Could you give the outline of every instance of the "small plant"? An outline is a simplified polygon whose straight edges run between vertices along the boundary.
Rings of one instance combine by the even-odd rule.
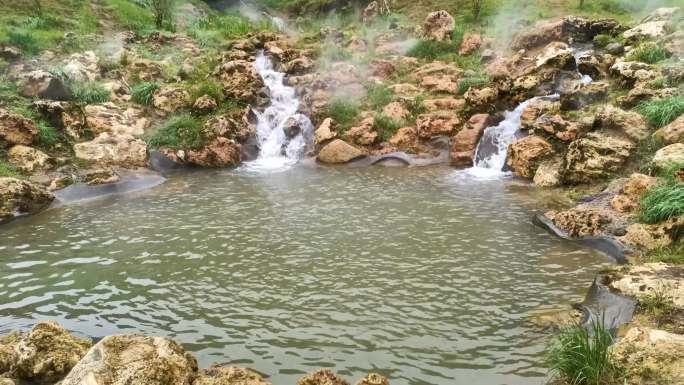
[[[461,79],[458,83],[458,90],[457,90],[459,94],[464,94],[471,87],[476,87],[485,85],[489,84],[490,80],[488,76],[484,75],[479,75],[481,76],[476,76],[468,77]]]
[[[357,117],[359,114],[359,105],[346,99],[341,98],[337,98],[333,98],[330,102],[327,109],[327,116],[331,117],[338,125],[343,130],[348,129]]]
[[[403,122],[398,121],[391,118],[385,115],[381,114],[376,114],[374,118],[373,128],[380,136],[381,140],[386,141],[390,139],[399,129],[404,126]]]
[[[662,262],[676,264],[684,264],[684,242],[680,240],[677,244],[669,247],[657,249],[649,253],[648,258],[650,262]]]
[[[178,149],[196,149],[201,147],[205,144],[205,139],[202,130],[203,125],[202,121],[189,114],[184,114],[172,118],[168,121],[151,136],[147,141],[152,148],[167,147]]]
[[[630,52],[627,58],[629,60],[642,62],[652,64],[665,60],[670,57],[671,54],[664,48],[662,44],[647,44],[639,47]]]
[[[156,27],[159,29],[166,27],[168,28],[172,27],[173,19],[173,14],[174,10],[175,0],[149,0],[149,5],[153,13]]]
[[[436,60],[446,55],[457,53],[460,45],[460,41],[457,43],[449,40],[445,41],[421,40],[413,45],[407,52],[406,55],[411,57],[422,58],[430,60]]]
[[[641,310],[653,318],[659,328],[663,324],[668,322],[676,310],[670,290],[666,285],[660,285],[654,288],[650,294],[640,297],[639,302]]]
[[[640,203],[640,219],[644,222],[650,224],[658,223],[674,217],[680,215],[684,214],[684,183],[672,180],[651,189],[645,194]]]
[[[60,141],[60,135],[58,131],[53,127],[43,121],[37,120],[36,124],[38,128],[38,139],[39,143],[43,146],[48,147],[52,146]]]
[[[572,385],[601,385],[612,375],[613,365],[610,347],[613,340],[611,334],[605,327],[602,319],[593,319],[590,331],[580,325],[576,325],[563,329],[552,344],[547,354],[547,360],[551,371],[555,377]]]
[[[208,95],[214,99],[218,104],[225,98],[222,84],[216,81],[210,80],[203,80],[193,85],[190,91],[191,96],[191,100],[193,103],[199,98],[205,95]]]
[[[39,52],[40,48],[39,44],[37,40],[32,33],[23,31],[14,31],[10,30],[7,34],[9,44],[18,47],[25,53],[29,55],[35,55]]]
[[[131,91],[131,99],[136,103],[143,105],[151,105],[153,98],[154,92],[160,88],[159,84],[155,82],[141,82],[132,86]]]
[[[372,83],[368,85],[366,98],[371,108],[378,110],[393,101],[394,97],[394,93],[390,88],[383,84]]]
[[[110,100],[110,93],[103,85],[97,82],[72,82],[70,86],[71,95],[74,100],[83,104],[88,104],[103,103]]]
[[[6,177],[21,178],[21,174],[17,168],[13,165],[12,164],[2,160],[0,160],[0,177]]]
[[[652,125],[659,128],[668,124],[678,117],[680,115],[684,113],[684,95],[675,95],[668,97],[649,101],[641,104],[637,107],[637,111],[646,117]]]

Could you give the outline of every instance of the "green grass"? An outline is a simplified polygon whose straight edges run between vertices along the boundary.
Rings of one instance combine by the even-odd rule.
[[[607,46],[612,43],[621,42],[619,38],[615,36],[608,34],[599,34],[595,36],[594,36],[593,40],[594,44],[598,47],[603,48]]]
[[[57,129],[56,129],[42,120],[36,120],[36,124],[38,128],[38,142],[41,146],[46,147],[50,147],[54,145],[60,141],[61,136]]]
[[[199,40],[201,45],[208,47],[216,46],[217,47],[226,45],[226,40],[231,40],[240,38],[250,33],[260,31],[274,31],[277,29],[267,20],[253,22],[246,18],[238,15],[220,15],[214,14],[197,20],[189,29],[187,34]]]
[[[360,113],[359,105],[356,103],[346,98],[336,97],[329,102],[326,116],[331,118],[335,121],[339,128],[343,131],[350,128]]]
[[[467,92],[470,87],[476,87],[486,85],[490,83],[489,77],[485,75],[476,75],[478,76],[467,77],[460,79],[458,83],[458,93],[462,95]]]
[[[154,16],[150,10],[142,4],[129,0],[105,0],[104,3],[110,9],[112,14],[123,28],[131,30],[139,35],[144,35],[150,32],[154,29]]]
[[[429,40],[419,40],[407,51],[406,55],[412,57],[420,58],[430,60],[437,60],[449,55],[457,55],[460,45],[460,40],[456,41],[450,40],[441,41],[441,42]]]
[[[189,114],[184,114],[172,118],[168,121],[151,136],[147,140],[148,144],[153,148],[166,147],[177,149],[196,149],[201,147],[205,144],[205,139],[202,133],[203,122],[199,119]]]
[[[155,82],[141,82],[132,86],[131,91],[131,99],[136,103],[143,105],[151,105],[152,103],[154,92],[160,88],[160,84]]]
[[[627,55],[627,60],[636,61],[652,64],[665,60],[671,56],[670,52],[665,49],[662,44],[645,44],[630,52],[628,56]]]
[[[612,376],[613,366],[610,348],[613,339],[609,331],[605,329],[602,320],[596,319],[592,323],[590,332],[580,325],[576,325],[563,329],[553,342],[547,354],[547,360],[552,374],[558,379],[572,385],[597,385],[605,383],[607,379]]]
[[[680,240],[678,243],[672,246],[658,249],[651,251],[648,256],[648,260],[651,262],[660,262],[676,264],[684,264],[684,241]]]
[[[653,289],[652,292],[647,295],[639,297],[639,308],[646,314],[656,322],[656,326],[660,327],[664,324],[670,321],[676,310],[670,288],[661,284],[660,286]]]
[[[676,216],[684,214],[684,183],[672,180],[653,188],[647,192],[640,202],[640,217],[641,221],[650,224],[658,223]]]
[[[395,94],[389,87],[383,84],[372,83],[368,85],[366,98],[367,102],[371,108],[375,110],[379,110],[394,100]]]
[[[668,97],[645,102],[637,106],[637,111],[646,117],[652,125],[658,128],[667,125],[679,116],[684,113],[684,95],[676,95]]]
[[[190,90],[191,100],[193,104],[199,98],[205,95],[212,97],[216,102],[220,104],[223,100],[225,98],[223,85],[217,81],[207,79],[194,84]]]
[[[0,177],[6,177],[21,178],[22,176],[21,172],[13,165],[12,164],[2,160],[0,160]]]
[[[71,82],[69,86],[73,100],[83,104],[91,104],[108,102],[110,99],[110,93],[103,85],[97,82]]]
[[[376,114],[374,117],[374,122],[373,126],[374,130],[378,133],[382,141],[386,141],[390,139],[400,128],[404,126],[404,123],[391,118],[385,115],[381,114]]]

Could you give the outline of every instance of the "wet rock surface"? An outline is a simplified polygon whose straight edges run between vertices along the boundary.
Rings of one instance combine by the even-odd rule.
[[[14,178],[4,177],[0,177],[0,208],[0,221],[10,219],[17,214],[24,213],[36,213],[47,207],[51,203],[54,198],[45,188],[36,184],[26,181]]]

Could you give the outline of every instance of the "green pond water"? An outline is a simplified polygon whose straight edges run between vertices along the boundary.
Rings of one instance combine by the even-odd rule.
[[[171,175],[165,184],[142,192],[56,208],[0,226],[0,333],[29,328],[38,320],[54,319],[77,334],[97,338],[114,333],[139,333],[170,336],[196,355],[202,367],[217,362],[251,366],[277,385],[294,384],[303,373],[328,366],[354,382],[371,370],[390,376],[392,385],[423,384],[543,384],[546,374],[542,355],[547,334],[531,321],[534,315],[582,300],[596,271],[613,261],[578,244],[559,239],[532,224],[531,216],[547,204],[537,190],[515,179],[475,180],[446,167],[416,168],[326,168],[301,165],[283,172],[203,171]]]

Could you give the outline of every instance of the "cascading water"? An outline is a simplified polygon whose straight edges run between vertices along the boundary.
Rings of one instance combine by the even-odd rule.
[[[579,64],[580,58],[581,58],[587,55],[592,51],[590,50],[575,50],[573,53],[576,65],[576,69],[577,73],[580,77],[580,82],[585,85],[590,83],[594,81],[593,80],[589,75],[584,74],[583,75],[579,69]]]
[[[261,77],[270,94],[270,105],[262,112],[254,110],[257,120],[256,134],[259,150],[258,158],[248,165],[264,168],[277,168],[294,164],[311,148],[313,140],[313,125],[308,117],[298,112],[299,102],[294,88],[286,86],[284,82],[285,74],[274,70],[271,59],[262,53],[259,53],[254,64],[254,68]]]

